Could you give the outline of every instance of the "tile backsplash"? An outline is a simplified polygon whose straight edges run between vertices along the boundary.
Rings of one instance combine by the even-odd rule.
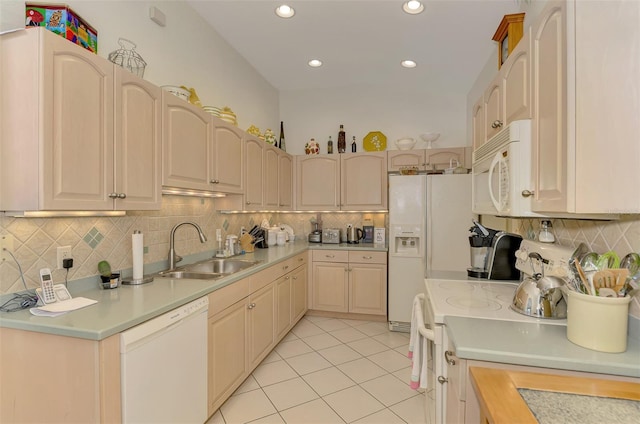
[[[150,264],[166,261],[169,245],[169,234],[174,225],[186,221],[192,221],[200,225],[209,240],[204,244],[200,244],[196,231],[188,226],[182,227],[176,232],[176,251],[183,256],[216,249],[215,228],[221,228],[224,234],[238,234],[242,225],[249,229],[266,219],[272,225],[283,223],[291,226],[297,237],[305,238],[313,229],[313,222],[319,218],[324,228],[343,228],[350,224],[361,227],[364,216],[373,218],[375,226],[388,228],[387,214],[339,213],[278,213],[222,214],[215,211],[215,199],[194,198],[177,196],[164,196],[161,211],[131,212],[122,217],[40,218],[11,218],[0,214],[0,235],[14,235],[14,253],[24,273],[26,285],[31,289],[39,285],[39,268],[50,267],[53,271],[54,282],[64,281],[66,270],[55,270],[57,246],[70,246],[75,265],[69,270],[68,279],[75,280],[97,275],[97,262],[107,259],[115,270],[132,268],[131,237],[134,230],[140,230],[144,235],[144,264]],[[627,215],[616,221],[595,221],[556,219],[552,220],[555,234],[561,244],[575,247],[582,241],[593,250],[600,253],[613,249],[621,256],[631,251],[640,252],[640,215]],[[10,259],[0,262],[0,294],[24,290],[17,263]],[[519,220],[509,220],[509,230],[530,238],[538,234],[539,220],[527,219]]]

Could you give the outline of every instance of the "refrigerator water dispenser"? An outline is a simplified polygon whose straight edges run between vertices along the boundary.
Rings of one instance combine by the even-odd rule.
[[[420,242],[419,237],[407,237],[397,236],[395,242],[395,253],[399,254],[403,254],[418,255],[419,251]]]

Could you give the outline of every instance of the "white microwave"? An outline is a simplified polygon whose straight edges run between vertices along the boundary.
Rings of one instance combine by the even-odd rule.
[[[531,120],[521,120],[512,122],[484,144],[474,151],[472,170],[472,197],[473,213],[512,217],[544,217],[531,211],[532,195],[526,195],[528,190],[532,189],[531,162]]]

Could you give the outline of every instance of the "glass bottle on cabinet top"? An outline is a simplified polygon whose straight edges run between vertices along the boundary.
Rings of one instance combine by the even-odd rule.
[[[346,133],[345,133],[343,125],[341,123],[338,138],[338,153],[345,153],[346,149]]]
[[[329,154],[333,154],[333,142],[331,138],[331,136],[329,136],[329,139],[327,143],[327,153]]]
[[[353,152],[355,153],[357,148],[356,141],[355,135],[354,137],[353,135],[351,146],[351,152]]]
[[[279,143],[278,147],[283,150],[286,151],[286,145],[284,132],[283,127],[283,121],[281,121],[280,134]]]

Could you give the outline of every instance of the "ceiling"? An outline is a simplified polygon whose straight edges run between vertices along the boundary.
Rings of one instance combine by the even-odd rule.
[[[519,12],[518,0],[425,0],[425,10],[419,15],[409,15],[402,11],[402,0],[306,0],[302,1],[240,0],[188,0],[193,8],[270,83],[279,91],[298,90],[312,90],[359,85],[372,86],[406,86],[415,82],[429,81],[431,87],[454,87],[458,90],[469,90],[496,46],[491,39],[504,14]],[[278,18],[274,12],[276,6],[285,2],[296,10],[295,17],[288,19]],[[410,58],[419,65],[412,69],[401,68],[400,61]],[[322,60],[324,66],[312,69],[306,64],[313,58]]]

